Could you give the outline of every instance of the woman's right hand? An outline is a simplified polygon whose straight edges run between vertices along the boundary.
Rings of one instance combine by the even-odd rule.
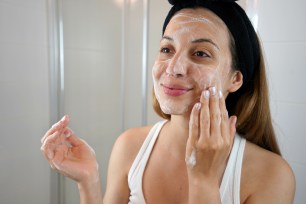
[[[69,120],[69,116],[64,116],[61,121],[60,121],[54,125],[49,129],[41,140],[42,143],[41,150],[43,154],[48,161],[51,167],[59,172],[64,175],[74,180],[80,184],[85,183],[91,182],[99,180],[99,175],[98,166],[94,150],[83,140],[79,138],[68,128]]]

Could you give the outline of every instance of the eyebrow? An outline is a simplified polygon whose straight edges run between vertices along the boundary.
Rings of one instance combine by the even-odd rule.
[[[202,42],[207,43],[209,43],[216,47],[218,50],[219,48],[216,43],[214,43],[211,39],[201,38],[199,39],[197,39],[190,42],[195,43],[204,43]]]
[[[172,38],[168,36],[163,36],[161,40],[162,41],[163,40],[174,41],[173,38]]]
[[[219,48],[216,43],[215,43],[210,39],[205,38],[201,38],[199,39],[193,40],[190,42],[194,44],[199,43],[209,43],[216,47],[218,50]],[[163,36],[161,40],[161,41],[163,40],[174,41],[173,38],[172,38],[168,36]]]

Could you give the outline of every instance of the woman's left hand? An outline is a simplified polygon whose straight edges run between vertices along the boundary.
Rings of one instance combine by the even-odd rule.
[[[208,195],[202,191],[212,191],[219,195],[219,188],[222,178],[232,146],[236,130],[235,125],[237,120],[235,116],[228,117],[228,113],[226,107],[224,98],[221,91],[217,91],[215,87],[212,87],[202,92],[200,103],[195,104],[192,110],[190,119],[189,136],[186,148],[186,162],[188,171],[189,185],[189,194],[201,194],[206,196]]]

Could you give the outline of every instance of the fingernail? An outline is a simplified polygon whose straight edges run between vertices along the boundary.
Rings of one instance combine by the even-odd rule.
[[[65,137],[67,138],[71,136],[71,132],[69,130],[65,130],[64,133]]]
[[[223,94],[222,91],[219,91],[219,98],[222,98]]]
[[[211,95],[215,95],[216,93],[216,87],[212,87],[208,90],[210,90]]]
[[[200,110],[201,106],[201,103],[196,103],[195,108],[197,109],[195,110]]]
[[[63,122],[65,120],[66,116],[63,116],[61,120],[59,121]]]
[[[208,90],[204,90],[206,91],[203,91],[203,94],[206,99],[208,99],[210,95],[209,91]]]
[[[67,139],[69,137],[71,136],[71,133],[69,132],[65,135]]]

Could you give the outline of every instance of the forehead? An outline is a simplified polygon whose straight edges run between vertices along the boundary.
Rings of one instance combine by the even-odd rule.
[[[216,37],[226,38],[229,36],[227,27],[223,21],[215,14],[211,11],[207,9],[203,8],[186,8],[188,9],[183,9],[177,12],[172,18],[167,26],[165,31],[165,35],[168,35],[178,30],[183,31],[188,31],[192,32],[193,36],[196,35],[210,34]]]

